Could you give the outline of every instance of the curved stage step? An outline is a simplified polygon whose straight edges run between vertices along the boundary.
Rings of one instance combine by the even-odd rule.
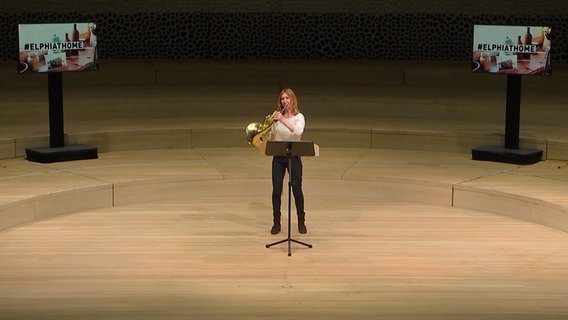
[[[2,174],[0,184],[0,231],[54,216],[85,210],[183,197],[202,197],[212,193],[228,197],[237,197],[242,194],[258,193],[260,199],[267,197],[269,186],[270,160],[253,148],[198,148],[190,149],[145,150],[102,153],[99,159],[43,164],[35,163],[20,159],[1,160]],[[470,160],[469,155],[454,153],[358,148],[322,148],[320,157],[304,157],[306,196],[333,195],[351,201],[358,198],[373,198],[430,204],[476,210],[513,217],[545,225],[568,232],[568,200],[564,195],[568,193],[568,175],[564,162],[550,160],[527,166]]]

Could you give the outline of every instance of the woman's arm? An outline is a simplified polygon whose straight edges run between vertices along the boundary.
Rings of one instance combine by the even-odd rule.
[[[284,121],[281,122],[293,133],[293,135],[300,137],[303,133],[305,125],[305,120],[304,115],[300,113],[298,114],[292,118],[288,119],[282,118]]]

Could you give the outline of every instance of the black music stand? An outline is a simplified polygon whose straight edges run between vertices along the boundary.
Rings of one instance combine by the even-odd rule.
[[[292,171],[291,160],[293,156],[314,156],[315,152],[314,143],[311,141],[267,141],[265,154],[269,156],[288,156],[288,174],[289,178],[288,189],[288,238],[266,245],[266,248],[285,242],[288,242],[288,256],[291,256],[291,242],[293,242],[312,248],[312,245],[291,238],[291,202],[292,184],[294,183],[292,180]]]

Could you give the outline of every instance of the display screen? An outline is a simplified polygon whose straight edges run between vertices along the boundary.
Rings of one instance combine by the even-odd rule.
[[[552,30],[550,26],[514,26],[492,25],[475,25],[473,35],[472,66],[472,72],[503,74],[538,75],[551,75],[550,62],[550,57],[551,43],[550,38]]]
[[[96,70],[98,66],[97,63],[97,45],[96,24],[93,22],[86,22],[82,23],[35,24],[19,24],[19,54],[18,73],[27,73],[64,72],[75,71]]]

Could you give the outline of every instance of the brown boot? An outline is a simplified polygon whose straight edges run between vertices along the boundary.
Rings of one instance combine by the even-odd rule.
[[[298,213],[298,230],[301,234],[305,234],[307,233],[307,229],[305,223],[305,213]]]
[[[274,234],[278,234],[281,230],[281,225],[280,221],[281,219],[281,213],[273,213],[273,223],[274,223],[271,229],[271,234],[276,235]]]

